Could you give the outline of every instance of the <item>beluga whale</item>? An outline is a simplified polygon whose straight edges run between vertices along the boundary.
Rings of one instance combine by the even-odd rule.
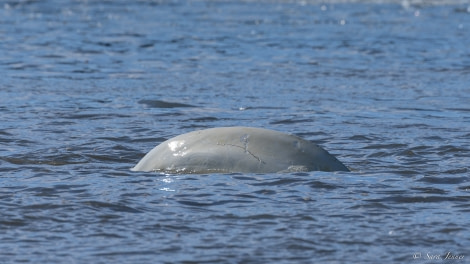
[[[319,171],[350,171],[347,167],[332,155],[319,146],[309,141],[296,136],[268,129],[249,127],[219,127],[190,132],[169,139],[158,145],[145,155],[131,170],[136,171],[155,171],[165,173],[188,174],[226,173],[273,173]]]

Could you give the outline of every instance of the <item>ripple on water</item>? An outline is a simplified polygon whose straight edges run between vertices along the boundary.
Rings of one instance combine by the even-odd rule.
[[[185,2],[123,1],[10,1],[0,7],[1,46],[0,65],[0,169],[2,173],[0,188],[0,258],[7,262],[61,263],[68,261],[84,263],[128,262],[133,263],[215,263],[234,262],[245,263],[380,262],[411,263],[415,252],[443,255],[446,250],[465,255],[470,242],[468,228],[469,190],[468,73],[468,8],[465,3],[400,1],[302,2],[250,1],[246,2],[202,1]],[[197,129],[236,125],[263,127],[297,135],[321,145],[352,169],[350,173],[329,173],[169,175],[128,171],[145,153],[168,138]]]

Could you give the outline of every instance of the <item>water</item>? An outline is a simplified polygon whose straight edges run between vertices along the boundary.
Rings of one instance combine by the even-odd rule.
[[[0,262],[49,263],[446,263],[467,263],[470,258],[469,202],[470,88],[470,3],[463,1],[448,2],[386,1],[370,2],[242,1],[0,1],[0,212]],[[333,173],[166,175],[129,171],[146,152],[165,139],[197,129],[236,125],[263,127],[295,134],[318,143],[348,166],[353,172]],[[449,253],[462,259],[445,259]]]

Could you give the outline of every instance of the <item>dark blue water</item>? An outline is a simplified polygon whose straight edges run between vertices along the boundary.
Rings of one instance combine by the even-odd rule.
[[[257,263],[468,263],[470,258],[470,174],[470,2],[369,1],[350,3],[286,1],[0,1],[0,263]],[[347,165],[353,172],[331,173],[167,175],[129,171],[147,151],[170,137],[197,129],[220,126],[256,126],[295,134],[319,144]]]

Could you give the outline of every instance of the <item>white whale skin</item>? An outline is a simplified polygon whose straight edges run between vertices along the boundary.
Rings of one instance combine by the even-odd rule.
[[[167,173],[192,173],[196,174],[211,173],[269,173],[303,171],[349,171],[347,167],[322,148],[311,142],[295,136],[267,129],[248,127],[219,127],[195,131],[180,135],[167,140],[158,145],[145,155],[131,171],[157,171]]]

